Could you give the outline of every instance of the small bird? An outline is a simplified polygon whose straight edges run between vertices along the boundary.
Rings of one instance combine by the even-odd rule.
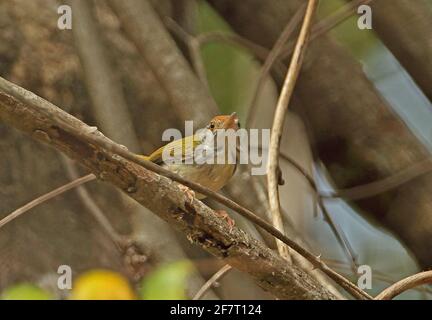
[[[215,191],[219,190],[226,185],[235,172],[236,167],[236,163],[229,162],[228,159],[233,156],[230,152],[233,152],[227,147],[226,138],[224,146],[220,146],[215,142],[219,141],[217,137],[220,134],[229,129],[236,131],[240,128],[239,120],[235,112],[230,115],[220,115],[213,118],[205,128],[208,131],[199,130],[201,132],[169,143],[153,152],[150,156],[141,156],[146,160],[153,162],[189,180]],[[214,151],[212,154],[207,154],[207,157],[214,157],[214,163],[199,162],[195,152],[198,147],[207,147]],[[217,157],[223,152],[224,163],[217,163]],[[164,161],[164,154],[170,154],[170,161]],[[206,197],[201,194],[196,194],[197,199],[203,199]],[[213,139],[208,139],[210,134]]]

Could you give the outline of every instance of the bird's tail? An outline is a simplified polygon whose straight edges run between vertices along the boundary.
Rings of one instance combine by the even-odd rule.
[[[138,157],[144,159],[142,160],[150,161],[150,157],[148,156],[142,155],[138,155]]]

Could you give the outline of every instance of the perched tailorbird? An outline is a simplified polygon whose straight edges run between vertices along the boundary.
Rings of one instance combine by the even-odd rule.
[[[151,161],[189,180],[197,183],[216,192],[226,185],[235,172],[236,166],[235,161],[229,161],[230,157],[235,159],[235,155],[232,154],[233,150],[228,147],[228,139],[226,130],[230,129],[237,131],[240,127],[239,121],[236,113],[229,115],[222,115],[214,117],[205,128],[206,130],[200,130],[195,134],[169,143],[153,152],[150,156],[143,156],[144,159]],[[205,195],[197,194],[197,199],[204,199]],[[213,163],[206,161],[213,157]],[[223,134],[222,139],[217,136]]]

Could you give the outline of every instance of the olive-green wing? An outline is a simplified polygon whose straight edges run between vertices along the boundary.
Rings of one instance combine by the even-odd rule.
[[[170,158],[180,162],[191,158],[193,154],[195,147],[202,142],[195,136],[189,136],[182,139],[176,140],[169,143],[153,152],[150,156],[144,158],[148,160],[153,162],[157,164],[163,164],[163,153],[165,149],[169,152]]]

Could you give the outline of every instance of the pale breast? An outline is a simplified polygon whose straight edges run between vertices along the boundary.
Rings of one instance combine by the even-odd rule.
[[[204,164],[200,165],[192,164],[164,164],[163,166],[169,170],[174,172],[183,177],[187,179],[200,184],[214,191],[218,191],[224,186],[225,186],[234,173],[236,165],[234,164],[228,164],[224,165],[216,164]],[[197,194],[197,198],[201,199],[205,198],[205,195]]]

